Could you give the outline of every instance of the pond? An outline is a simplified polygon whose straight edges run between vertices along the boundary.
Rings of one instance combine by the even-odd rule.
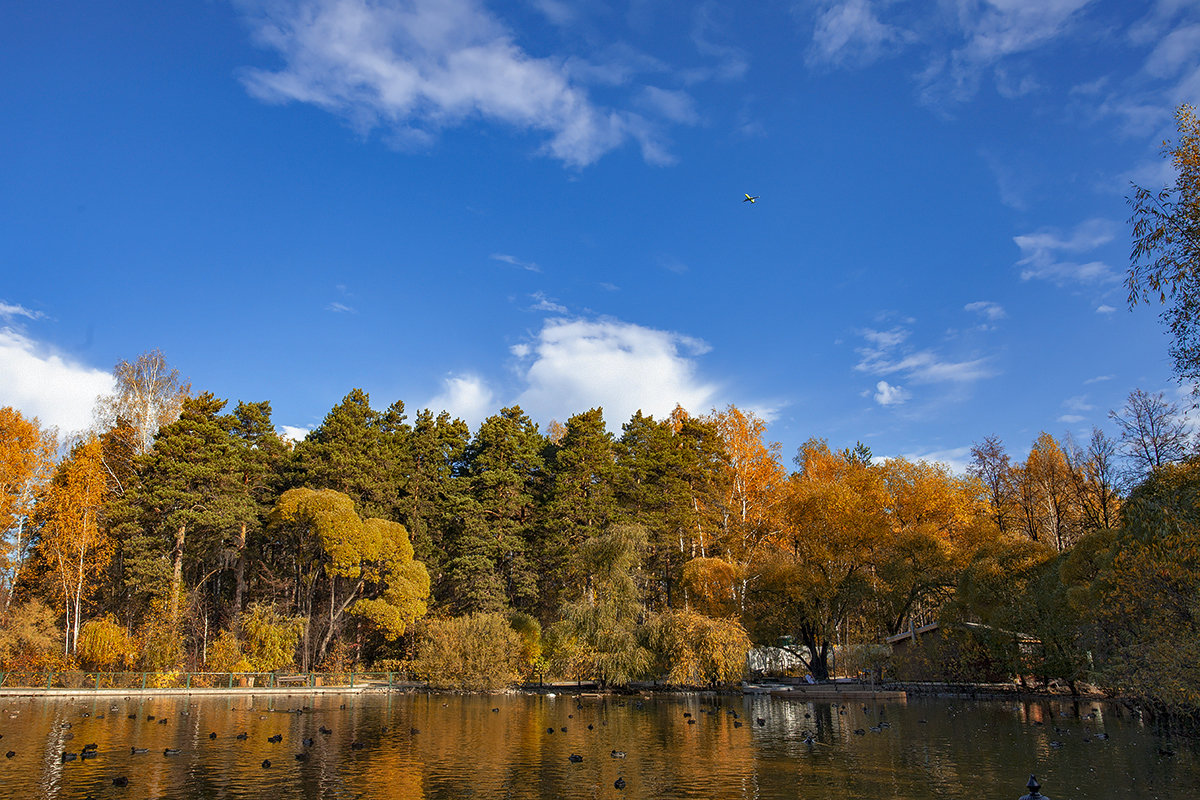
[[[942,798],[1018,800],[1032,772],[1052,800],[1124,800],[1129,797],[1191,800],[1200,795],[1200,742],[1159,735],[1128,712],[1103,702],[918,700],[899,702],[810,703],[764,696],[666,695],[621,698],[525,695],[477,696],[396,693],[310,696],[0,698],[0,761],[0,798],[397,798],[531,798]],[[87,744],[95,756],[78,759]]]

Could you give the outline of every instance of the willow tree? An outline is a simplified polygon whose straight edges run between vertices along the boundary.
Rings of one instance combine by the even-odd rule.
[[[323,659],[347,614],[358,617],[391,642],[402,636],[410,624],[426,613],[430,582],[424,564],[413,559],[413,551],[406,529],[398,523],[377,519],[361,519],[348,495],[329,489],[296,488],[283,493],[272,512],[272,527],[282,537],[283,551],[289,559],[295,606],[310,620],[304,635],[305,669]],[[311,631],[319,618],[324,628],[314,646]]]
[[[643,612],[638,583],[646,541],[645,531],[637,525],[616,525],[586,540],[580,547],[580,557],[586,576],[581,597],[563,608],[566,626],[575,643],[579,663],[604,685],[625,684],[641,676],[650,665],[651,654],[641,643],[638,630]]]
[[[1176,111],[1177,142],[1163,142],[1163,154],[1170,159],[1176,173],[1175,185],[1156,191],[1134,185],[1134,196],[1128,199],[1134,211],[1131,217],[1133,244],[1126,282],[1129,304],[1156,301],[1166,306],[1162,316],[1172,333],[1171,353],[1177,375],[1182,381],[1200,379],[1200,120],[1193,105],[1180,105]]]

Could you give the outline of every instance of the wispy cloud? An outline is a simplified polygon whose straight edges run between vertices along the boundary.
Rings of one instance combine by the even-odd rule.
[[[1007,314],[1003,307],[996,303],[989,301],[976,301],[963,306],[965,311],[976,313],[982,316],[990,322],[995,322],[1000,320],[1006,318]]]
[[[885,53],[912,40],[910,32],[880,21],[876,5],[869,0],[846,0],[842,2],[824,2],[815,19],[812,40],[806,54],[808,64],[860,67],[868,65]]]
[[[944,465],[954,473],[960,475],[965,474],[971,462],[971,447],[966,445],[961,447],[940,449],[919,449],[903,455],[903,457],[911,461],[922,461],[939,463]]]
[[[540,267],[535,262],[521,260],[514,256],[506,254],[493,253],[489,257],[490,259],[511,265],[530,272],[541,273]]]
[[[1011,97],[1023,96],[1039,89],[1037,77],[1013,63],[1013,57],[1036,50],[1069,34],[1092,0],[1004,0],[1000,2],[962,2],[941,4],[939,11],[883,0],[824,0],[818,3],[798,6],[797,14],[812,23],[812,38],[805,56],[809,63],[857,68],[911,47],[920,47],[926,61],[916,80],[923,100],[936,105],[946,100],[963,101],[975,96],[982,78],[990,74],[1000,95]]]
[[[357,0],[243,0],[258,42],[283,58],[280,69],[245,69],[244,82],[249,93],[265,102],[305,102],[342,116],[363,133],[382,126],[397,143],[430,144],[440,131],[475,119],[548,135],[541,152],[570,166],[584,167],[628,141],[639,143],[645,159],[656,164],[669,159],[658,125],[630,110],[598,106],[559,58],[538,58],[523,50],[508,27],[478,0],[417,0],[399,5]],[[542,3],[543,12],[561,19],[568,8],[558,3]]]
[[[1119,280],[1117,273],[1103,261],[1091,261],[1084,263],[1061,258],[1065,254],[1080,254],[1089,252],[1109,242],[1114,238],[1117,226],[1108,220],[1095,219],[1082,222],[1068,235],[1063,235],[1060,231],[1049,229],[1014,237],[1014,241],[1024,256],[1016,264],[1022,268],[1020,274],[1022,280],[1039,279],[1048,280],[1059,285],[1074,283],[1107,283]]]
[[[1095,309],[1096,313],[1108,315],[1114,313],[1117,309],[1113,307],[1106,304],[1102,304]]]
[[[36,321],[45,317],[41,312],[31,310],[18,304],[10,304],[0,299],[0,318],[11,323],[17,317],[21,317]]]
[[[538,311],[544,311],[559,314],[563,314],[567,313],[568,309],[551,298],[548,297],[541,291],[533,293],[530,297],[536,301],[530,309]]]
[[[987,358],[960,360],[947,359],[932,349],[916,349],[902,346],[909,336],[909,331],[897,327],[888,331],[865,330],[859,332],[869,345],[856,349],[861,361],[855,365],[855,370],[878,376],[902,375],[912,383],[938,383],[942,382],[969,383],[995,375]]]
[[[329,304],[326,308],[326,310],[336,313],[344,313],[355,314],[357,313],[356,309],[340,302],[334,301]]]

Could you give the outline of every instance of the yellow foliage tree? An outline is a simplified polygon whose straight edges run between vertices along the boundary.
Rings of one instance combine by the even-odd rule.
[[[64,617],[65,653],[74,653],[85,605],[101,571],[111,559],[111,542],[101,522],[108,490],[100,440],[93,435],[76,446],[56,471],[45,500],[39,506],[39,514],[44,523],[40,546],[43,550],[43,557],[52,572],[52,586],[61,603]]]
[[[688,610],[665,612],[656,617],[650,626],[651,647],[668,684],[696,687],[735,683],[745,675],[746,656],[751,644],[747,632],[735,618],[714,618]]]
[[[701,556],[718,555],[746,570],[760,555],[759,548],[782,531],[784,502],[788,480],[787,472],[780,462],[780,444],[764,442],[766,422],[754,414],[730,405],[721,411],[714,411],[709,420],[715,424],[726,454],[727,480],[721,483],[726,489],[724,500],[724,529],[721,534],[720,553],[701,552]],[[744,580],[738,588],[740,596],[745,590]]]

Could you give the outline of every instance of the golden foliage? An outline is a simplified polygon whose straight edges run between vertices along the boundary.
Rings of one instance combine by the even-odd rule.
[[[519,679],[526,654],[525,642],[504,616],[496,613],[477,613],[464,617],[426,620],[421,627],[414,669],[433,686],[441,688],[480,690],[503,688]]]
[[[712,616],[727,616],[737,612],[737,588],[745,572],[740,566],[719,558],[694,558],[683,565],[681,585],[686,594],[688,605],[700,613]]]
[[[274,607],[255,603],[249,606],[241,618],[242,642],[246,659],[252,671],[272,671],[294,668],[296,651],[307,621],[302,617],[289,617],[279,613]]]
[[[747,632],[735,618],[713,618],[687,610],[668,612],[657,616],[650,625],[651,646],[660,668],[666,672],[665,682],[679,686],[709,686],[719,684],[732,684],[741,680],[745,673],[747,653],[751,645]]]
[[[81,627],[76,650],[76,656],[81,666],[87,669],[109,671],[127,670],[131,668],[136,658],[136,643],[127,630],[110,615],[90,620]]]
[[[232,631],[222,630],[214,641],[207,648],[205,667],[207,671],[220,673],[253,671],[253,667],[244,655],[242,643]]]
[[[752,560],[757,546],[780,529],[783,491],[787,483],[787,472],[780,462],[780,446],[778,442],[767,443],[763,441],[766,430],[766,422],[754,414],[729,405],[723,411],[715,411],[709,419],[715,424],[726,454],[729,473],[725,500],[726,512],[726,529],[723,535],[722,548],[730,559],[744,564]]]
[[[112,543],[101,523],[108,494],[108,484],[100,439],[93,436],[76,446],[68,457],[58,466],[46,497],[39,507],[39,515],[44,522],[40,547],[54,577],[50,587],[60,600],[69,636],[68,649],[73,651],[78,634],[84,605],[90,598],[91,590],[111,557]]]
[[[61,669],[63,665],[63,637],[53,610],[37,599],[32,599],[27,602],[12,607],[0,631],[0,670],[11,671]]]

